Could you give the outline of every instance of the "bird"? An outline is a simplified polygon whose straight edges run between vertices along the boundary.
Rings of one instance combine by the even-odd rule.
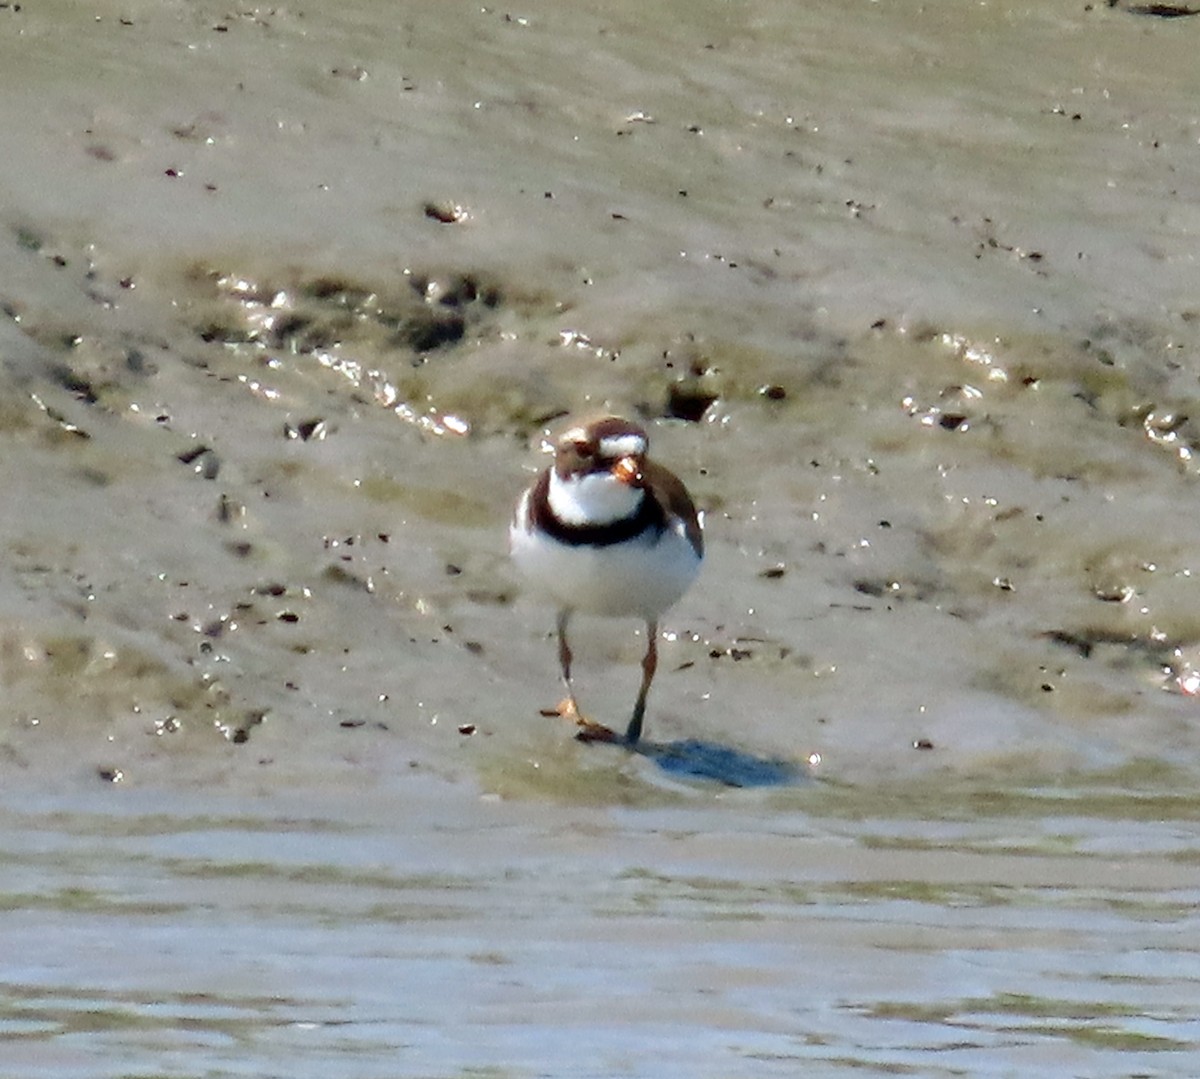
[[[648,457],[649,439],[644,427],[618,416],[608,415],[571,425],[556,438],[554,460],[519,497],[508,535],[511,559],[528,585],[557,606],[558,659],[567,699],[547,714],[571,718],[579,725],[578,740],[616,742],[635,748],[642,734],[648,693],[657,668],[658,618],[682,597],[698,574],[704,554],[703,521],[681,479]],[[624,736],[582,715],[571,680],[572,654],[568,638],[569,623],[575,613],[613,617],[639,617],[644,621],[647,641],[639,690]]]

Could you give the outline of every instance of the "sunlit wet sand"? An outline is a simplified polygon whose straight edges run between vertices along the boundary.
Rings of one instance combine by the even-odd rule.
[[[10,153],[0,156],[0,476],[0,677],[6,708],[0,745],[5,1067],[22,1076],[697,1076],[909,1071],[915,1074],[1190,1074],[1200,1045],[1195,967],[1200,573],[1196,515],[1196,20],[1139,14],[1129,6],[895,4],[508,11],[453,4],[235,10],[204,4],[0,9],[0,78]],[[518,593],[503,550],[508,514],[557,416],[604,407],[640,417],[706,512],[709,553],[700,583],[667,618],[644,751],[576,744],[569,726],[538,714],[557,694],[551,613]],[[643,645],[632,626],[580,623],[585,696],[608,723],[627,710]]]

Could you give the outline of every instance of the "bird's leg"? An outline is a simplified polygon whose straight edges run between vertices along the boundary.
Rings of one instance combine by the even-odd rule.
[[[544,713],[573,720],[579,729],[575,735],[578,740],[586,742],[620,742],[619,736],[609,728],[584,716],[580,710],[571,679],[572,652],[569,645],[567,633],[571,612],[565,609],[558,613],[557,628],[561,677],[567,695],[557,708]]]
[[[573,656],[568,640],[567,632],[571,614],[570,610],[564,609],[559,611],[556,625],[561,678],[567,695],[555,709],[543,709],[541,714],[549,716],[559,716],[572,719],[580,717],[578,703],[574,693],[571,677],[571,668]]]
[[[646,625],[647,637],[647,649],[642,661],[643,676],[632,716],[628,725],[624,741],[631,747],[637,744],[641,735],[648,692],[657,668],[657,647],[658,625],[656,620],[648,620]]]
[[[562,707],[564,714],[575,716],[579,715],[578,703],[574,693],[571,677],[571,668],[573,656],[568,640],[567,632],[571,614],[570,610],[564,609],[559,612],[557,619],[557,628],[560,668],[563,683],[567,696]]]

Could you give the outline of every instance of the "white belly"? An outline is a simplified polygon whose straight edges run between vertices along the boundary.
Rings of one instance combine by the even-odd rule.
[[[509,535],[512,559],[531,587],[561,607],[586,614],[617,616],[639,616],[648,620],[656,618],[682,596],[697,575],[701,561],[681,529],[668,529],[659,535],[603,547],[568,545],[514,525]]]

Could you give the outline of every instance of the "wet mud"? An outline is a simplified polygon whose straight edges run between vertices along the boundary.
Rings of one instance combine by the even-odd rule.
[[[0,73],[11,153],[0,159],[0,691],[0,844],[8,874],[0,1033],[22,1075],[793,1075],[796,1067],[971,1074],[1188,1074],[1196,1051],[1194,930],[1200,668],[1197,215],[1195,21],[1164,5],[841,5],[510,11],[447,3],[309,10],[0,4]],[[563,418],[603,408],[636,417],[705,513],[707,557],[700,582],[666,618],[643,747],[580,746],[569,724],[539,714],[558,694],[552,614],[519,591],[504,551],[508,514]],[[578,620],[579,682],[601,721],[622,723],[644,646],[636,625]]]

